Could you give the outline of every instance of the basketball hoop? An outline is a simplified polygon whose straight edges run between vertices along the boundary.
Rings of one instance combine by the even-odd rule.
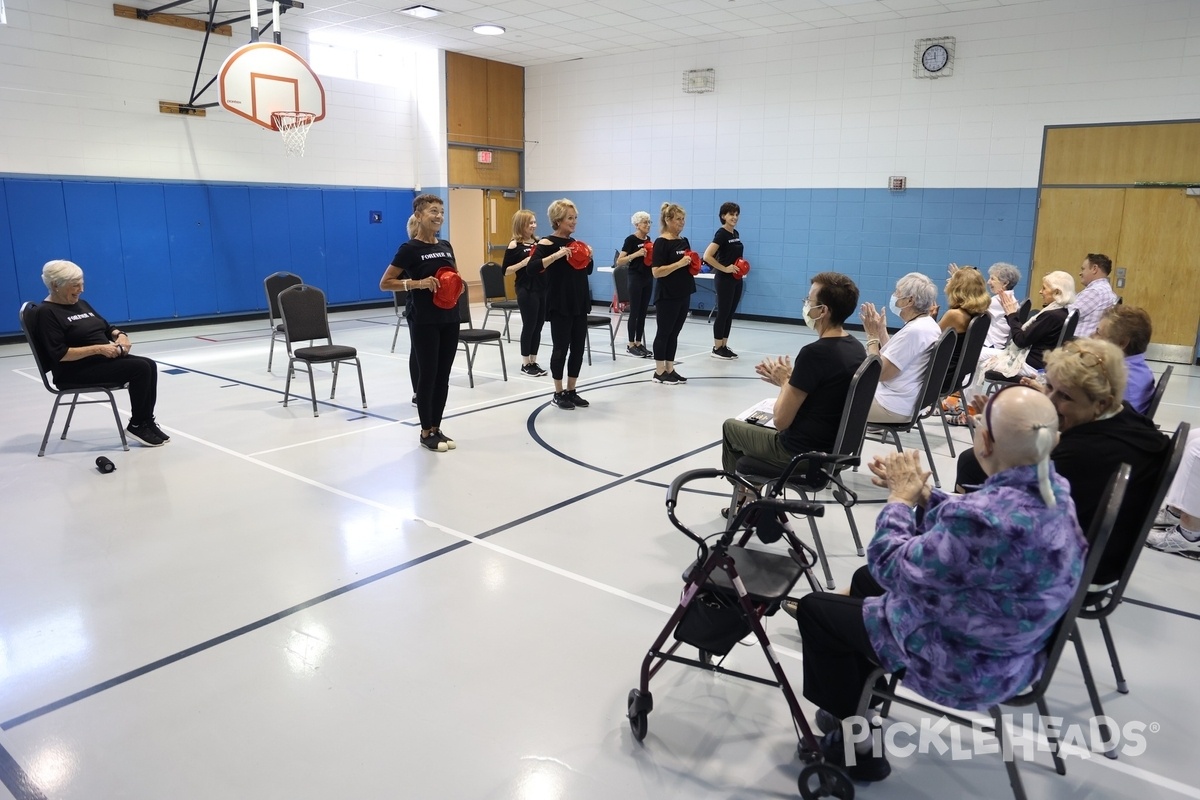
[[[305,144],[308,131],[315,119],[316,115],[310,112],[298,112],[283,111],[271,113],[271,119],[277,129],[282,135],[287,157],[304,155]]]

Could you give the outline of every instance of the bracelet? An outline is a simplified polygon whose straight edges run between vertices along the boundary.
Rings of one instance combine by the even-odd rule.
[[[117,346],[119,355],[123,356],[125,351],[123,346],[119,344]]]
[[[405,291],[409,291],[409,280],[405,279],[403,283],[403,287]]]
[[[879,346],[881,341],[877,338],[869,338],[866,342],[867,348],[873,344]]]

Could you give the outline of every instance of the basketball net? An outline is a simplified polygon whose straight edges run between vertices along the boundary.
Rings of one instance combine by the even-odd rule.
[[[271,118],[277,130],[281,133],[285,148],[285,152],[288,157],[304,155],[306,137],[316,115],[310,112],[292,112],[285,111],[272,113]]]

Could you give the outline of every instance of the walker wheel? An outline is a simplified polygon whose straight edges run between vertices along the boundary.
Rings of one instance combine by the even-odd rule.
[[[841,800],[853,800],[855,793],[854,787],[848,776],[841,769],[826,763],[816,763],[803,768],[799,777],[799,790],[803,800],[813,800],[817,798],[837,798]]]
[[[641,693],[639,689],[632,689],[628,696],[628,717],[631,731],[636,741],[642,742],[648,731],[648,711],[639,709],[643,704],[641,700]]]

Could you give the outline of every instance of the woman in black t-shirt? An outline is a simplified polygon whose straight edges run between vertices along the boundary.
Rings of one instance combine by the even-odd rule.
[[[656,371],[652,381],[666,385],[682,385],[688,380],[677,373],[674,367],[679,335],[686,320],[691,295],[695,292],[695,281],[690,271],[690,242],[681,235],[686,222],[686,211],[674,203],[663,203],[660,211],[661,236],[653,244],[653,276],[658,279],[656,299],[657,332],[653,344],[653,355],[656,362]]]
[[[583,361],[587,332],[587,315],[591,305],[589,278],[595,264],[590,258],[585,269],[576,269],[567,262],[579,212],[569,199],[559,199],[549,205],[547,216],[555,232],[550,236],[539,240],[525,269],[533,275],[544,273],[546,282],[547,315],[550,323],[552,340],[551,371],[555,388],[552,403],[563,410],[588,407],[590,403],[579,395],[575,388]],[[564,386],[564,367],[567,380]]]
[[[457,272],[455,257],[450,243],[437,237],[444,219],[444,206],[442,198],[424,193],[413,200],[413,207],[417,222],[417,235],[401,246],[379,282],[382,291],[406,291],[412,357],[417,361],[416,397],[421,429],[420,442],[423,447],[438,453],[457,448],[455,442],[441,431],[440,426],[448,396],[448,381],[458,347],[459,314],[457,308],[443,309],[433,303],[433,295],[440,284],[435,274],[445,266]]]
[[[651,218],[646,211],[638,211],[630,218],[636,232],[627,237],[616,260],[616,265],[628,265],[629,302],[627,327],[629,341],[627,352],[632,355],[651,359],[654,355],[644,345],[644,326],[653,287],[653,277],[646,259],[646,246],[650,244],[649,233]]]
[[[715,358],[730,360],[738,357],[727,345],[733,316],[743,293],[743,281],[734,277],[735,262],[743,256],[744,248],[736,227],[740,214],[739,204],[727,202],[720,207],[719,214],[722,224],[703,254],[703,260],[715,270],[714,278],[717,314],[713,326],[714,344],[711,355]]]
[[[526,268],[536,244],[536,218],[532,210],[522,209],[514,214],[512,225],[513,238],[505,251],[502,266],[505,273],[512,272],[515,276],[517,299],[522,321],[520,344],[523,361],[522,373],[534,377],[546,376],[547,371],[538,365],[536,356],[539,348],[542,330],[546,319],[546,281],[543,273],[535,274]]]

